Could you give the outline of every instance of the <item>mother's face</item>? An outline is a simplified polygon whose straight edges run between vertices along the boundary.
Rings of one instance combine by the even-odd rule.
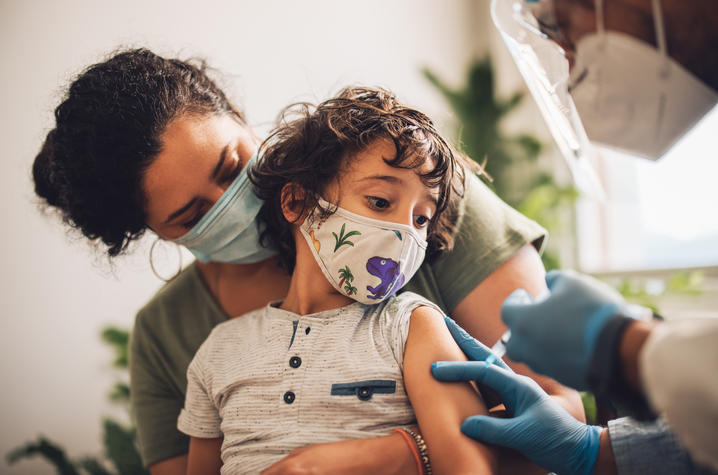
[[[250,159],[259,141],[250,129],[229,115],[208,115],[186,114],[174,119],[169,123],[161,137],[162,149],[145,173],[142,184],[147,202],[146,209],[148,226],[164,239],[176,239],[189,231],[220,197]]]

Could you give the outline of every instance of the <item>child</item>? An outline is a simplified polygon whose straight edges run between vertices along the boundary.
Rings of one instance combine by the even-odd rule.
[[[434,473],[489,473],[496,467],[492,451],[461,434],[459,428],[464,417],[487,411],[473,386],[466,383],[447,384],[434,381],[429,366],[436,360],[465,359],[447,330],[440,310],[421,296],[408,292],[395,295],[420,266],[426,252],[433,256],[452,245],[451,212],[462,181],[464,166],[422,112],[402,106],[388,91],[350,87],[313,109],[302,104],[294,121],[286,118],[262,147],[261,158],[248,172],[263,205],[258,218],[263,240],[279,250],[279,261],[293,273],[286,299],[218,325],[197,352],[189,367],[186,402],[177,427],[192,437],[189,454],[189,472],[256,473],[298,448],[320,443],[382,436],[418,424],[422,436],[405,432],[415,454],[425,456],[424,438]],[[426,461],[417,456],[417,468],[421,471]]]

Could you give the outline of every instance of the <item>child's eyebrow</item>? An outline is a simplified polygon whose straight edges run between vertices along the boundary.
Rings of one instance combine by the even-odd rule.
[[[360,179],[359,178],[358,182],[378,180],[379,181],[383,181],[395,184],[403,184],[403,180],[395,176],[389,175],[371,175]]]
[[[361,183],[367,181],[380,181],[394,184],[403,185],[404,181],[400,178],[395,176],[389,175],[371,175],[357,180],[357,183]],[[431,202],[436,206],[438,206],[438,197],[428,189],[425,198],[426,200]]]

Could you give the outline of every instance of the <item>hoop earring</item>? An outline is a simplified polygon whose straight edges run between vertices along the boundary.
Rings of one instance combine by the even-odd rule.
[[[179,262],[179,267],[176,273],[169,278],[165,278],[159,274],[154,264],[153,259],[153,254],[155,247],[158,242],[163,241],[160,237],[157,237],[151,246],[149,253],[149,260],[151,269],[154,275],[159,279],[165,282],[169,282],[175,278],[181,273],[182,269],[182,254],[180,246],[176,244],[174,244],[178,254]]]

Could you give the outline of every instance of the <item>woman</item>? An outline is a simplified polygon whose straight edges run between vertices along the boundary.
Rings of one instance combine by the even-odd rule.
[[[234,183],[260,142],[242,116],[200,66],[158,56],[143,49],[122,52],[84,71],[71,85],[64,101],[56,108],[56,127],[50,131],[33,167],[36,193],[61,212],[65,222],[93,241],[102,241],[112,258],[122,252],[148,228],[162,239],[183,243],[204,262],[195,262],[159,291],[138,314],[131,341],[131,395],[143,459],[153,474],[184,473],[189,439],[175,428],[184,399],[187,367],[197,348],[217,323],[261,307],[286,295],[290,276],[277,265],[271,251],[259,244],[254,219],[259,208],[251,193],[244,196]],[[519,286],[536,295],[545,289],[544,272],[536,249],[543,240],[544,230],[502,203],[474,177],[467,177],[465,196],[457,214],[458,232],[453,250],[425,263],[405,289],[421,294],[439,305],[479,340],[492,345],[505,329],[498,316],[502,300]],[[383,472],[413,470],[413,455],[400,435],[314,446],[293,453],[273,468],[279,474],[308,467],[327,472],[368,471],[376,467]],[[576,418],[584,417],[577,393],[530,372],[526,367],[512,365],[516,371],[532,376]]]

